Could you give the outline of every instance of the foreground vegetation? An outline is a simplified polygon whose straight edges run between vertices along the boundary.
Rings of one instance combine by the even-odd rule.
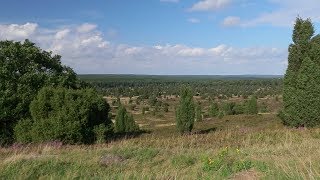
[[[296,22],[293,37],[294,44],[289,47],[289,66],[285,77],[283,99],[281,93],[282,79],[259,77],[243,78],[227,77],[220,79],[205,76],[183,77],[151,77],[140,79],[136,76],[116,81],[104,80],[105,76],[79,76],[88,83],[79,80],[73,70],[60,64],[60,56],[52,56],[50,52],[43,51],[27,40],[23,43],[8,41],[0,42],[1,77],[5,77],[5,83],[0,83],[0,145],[6,145],[0,149],[0,179],[66,179],[181,179],[320,179],[320,169],[319,86],[318,58],[319,52],[319,36],[312,37],[314,32],[311,21],[298,18]],[[306,51],[310,46],[311,52]],[[100,93],[105,95],[104,100]]]
[[[104,144],[99,144],[87,146],[81,145],[69,145],[61,146],[57,143],[22,146],[17,145],[0,150],[0,179],[34,178],[57,179],[65,178],[69,179],[76,178],[131,179],[204,179],[247,178],[268,179],[311,179],[320,177],[320,129],[288,129],[282,125],[279,119],[274,114],[225,116],[221,119],[211,119],[196,123],[192,135],[178,136],[174,126],[168,126],[169,122],[175,122],[170,113],[165,118],[153,118],[148,116],[145,121],[140,121],[139,124],[150,122],[149,129],[153,131],[134,138],[120,139]],[[113,155],[123,157],[123,161],[105,165],[100,163],[102,156]]]

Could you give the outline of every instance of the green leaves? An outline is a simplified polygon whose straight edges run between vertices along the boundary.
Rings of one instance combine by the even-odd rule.
[[[319,117],[320,108],[320,57],[319,59],[320,51],[319,35],[312,37],[314,34],[314,29],[310,19],[302,20],[301,18],[297,18],[293,33],[293,42],[296,44],[291,44],[289,48],[288,67],[284,80],[284,94],[283,92],[284,108],[280,116],[282,119],[284,124],[295,127],[307,126],[311,128],[320,124],[320,115]]]
[[[28,40],[23,41],[25,42],[1,41],[0,44],[0,119],[0,139],[8,139],[8,142],[0,142],[0,144],[8,143],[13,140],[13,128],[20,119],[30,118],[29,106],[31,102],[37,94],[40,89],[45,86],[53,86],[55,87],[60,86],[75,89],[81,88],[84,84],[77,79],[76,74],[71,68],[62,65],[60,59],[61,58],[58,54],[53,56],[51,52],[44,51]]]
[[[245,104],[246,109],[244,110],[246,110],[246,114],[248,114],[253,115],[258,113],[258,109],[257,100],[255,96],[252,96]]]
[[[215,102],[214,102],[210,105],[209,110],[209,115],[210,117],[214,117],[218,116],[219,112],[219,108],[217,103]]]
[[[120,104],[119,109],[118,109],[115,121],[115,132],[118,133],[130,133],[137,132],[139,131],[139,127],[135,122],[133,118],[133,116],[128,114],[127,111],[124,106]]]
[[[184,88],[181,92],[179,105],[178,106],[176,110],[176,126],[180,133],[186,133],[191,132],[191,131],[193,128],[195,117],[195,106],[193,100],[193,95],[191,90],[187,88]]]
[[[15,134],[18,142],[41,142],[57,140],[67,143],[90,143],[97,139],[102,142],[102,127],[109,127],[112,123],[110,119],[108,119],[109,106],[103,98],[99,96],[95,90],[91,89],[75,90],[63,88],[57,88],[45,87],[39,91],[38,96],[31,102],[30,109],[32,119],[20,120],[15,128]],[[100,125],[100,129],[95,129]]]

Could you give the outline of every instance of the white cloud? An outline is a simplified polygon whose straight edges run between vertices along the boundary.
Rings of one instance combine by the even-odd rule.
[[[270,0],[271,3],[273,3],[279,7],[279,8],[270,12],[265,12],[251,19],[246,20],[241,23],[242,26],[255,26],[261,24],[269,24],[275,26],[292,26],[295,20],[295,19],[298,15],[304,18],[310,18],[315,22],[320,22],[320,19],[319,14],[320,10],[319,1],[317,0],[308,0],[304,1],[298,0]]]
[[[96,29],[97,25],[93,24],[85,23],[83,24],[77,28],[78,32],[83,33],[89,32],[95,29]]]
[[[189,17],[188,22],[193,23],[199,23],[201,21],[199,19],[195,18],[190,18]]]
[[[14,24],[4,25],[0,25],[0,39],[9,39],[7,40],[13,39],[22,40],[29,37],[31,35],[35,32],[38,26],[37,24],[33,23],[27,23],[22,25]]]
[[[69,29],[64,29],[62,30],[57,32],[55,36],[56,39],[62,39],[67,36],[70,31]]]
[[[169,45],[171,44],[158,44],[154,46],[136,46],[121,44],[116,44],[109,42],[97,28],[88,28],[84,31],[79,31],[83,25],[69,27],[64,29],[58,28],[47,29],[40,27],[36,24],[27,23],[20,25],[0,25],[0,40],[20,40],[23,38],[27,38],[34,42],[43,49],[62,55],[62,62],[67,65],[72,67],[79,73],[125,73],[148,74],[249,74],[282,74],[286,66],[282,61],[287,58],[287,48],[281,49],[269,47],[257,47],[239,48],[221,44],[211,48],[193,47],[181,44]],[[14,30],[15,34],[10,31]]]
[[[231,0],[201,0],[193,5],[190,9],[190,11],[212,11],[223,8],[224,7],[228,6],[231,2]]]
[[[223,20],[222,25],[228,27],[232,26],[236,26],[236,25],[240,24],[240,18],[235,16],[229,16],[227,17]]]

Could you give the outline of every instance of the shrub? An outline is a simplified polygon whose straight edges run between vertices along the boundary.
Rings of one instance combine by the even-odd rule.
[[[233,111],[235,115],[242,114],[244,114],[245,110],[245,108],[243,104],[242,103],[240,104],[235,104],[234,108],[233,106]]]
[[[215,102],[214,102],[210,105],[209,110],[209,116],[212,117],[216,117],[218,115],[219,109],[218,104]]]
[[[177,128],[180,133],[186,133],[191,132],[191,131],[193,128],[195,116],[195,106],[193,100],[193,95],[191,90],[187,88],[184,88],[181,92],[179,104],[176,110],[176,124]]]
[[[294,27],[292,39],[294,43],[289,46],[288,67],[284,79],[284,86],[283,97],[284,107],[281,116],[284,124],[295,127],[299,127],[303,126],[312,127],[316,126],[320,124],[320,118],[319,114],[320,108],[320,57],[320,35],[314,36],[314,28],[310,19],[304,20],[300,18],[297,18]]]
[[[235,114],[234,109],[235,103],[233,102],[227,102],[225,103],[224,103],[222,107],[223,109],[224,114],[227,115],[234,115]]]
[[[135,122],[133,118],[133,116],[128,114],[127,111],[123,105],[120,105],[120,107],[118,109],[115,121],[115,132],[118,133],[130,133],[139,131],[139,127]]]
[[[46,88],[41,89],[35,99],[31,102],[30,109],[32,119],[26,119],[19,122],[15,128],[15,135],[18,142],[41,142],[58,140],[67,143],[91,143],[96,139],[94,129],[96,126],[103,125],[106,127],[110,127],[112,123],[110,119],[108,118],[109,106],[105,100],[97,94],[96,90],[90,89],[76,90],[61,88],[44,87]]]
[[[200,122],[198,121],[202,121],[202,108],[200,103],[199,102],[196,106],[195,111],[195,113],[196,121]]]
[[[61,56],[52,54],[51,52],[44,51],[28,40],[23,41],[25,42],[4,41],[0,41],[0,77],[1,81],[0,86],[0,145],[8,144],[13,142],[13,129],[18,121],[22,119],[30,118],[29,105],[41,88],[47,85],[56,86],[60,86],[75,89],[81,88],[87,85],[79,80],[75,72],[70,68],[61,64],[60,60]]]
[[[96,143],[104,143],[106,139],[107,133],[109,129],[105,124],[101,124],[96,126],[95,126],[93,130],[95,135],[95,139]]]
[[[258,113],[258,109],[257,100],[255,96],[253,96],[248,100],[247,100],[245,104],[246,110],[246,114],[250,114],[253,115]]]

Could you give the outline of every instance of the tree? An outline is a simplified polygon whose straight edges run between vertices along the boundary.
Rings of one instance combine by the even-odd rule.
[[[176,110],[176,124],[177,128],[180,133],[188,133],[192,131],[194,123],[195,117],[195,106],[193,100],[193,95],[192,91],[188,88],[183,88],[183,89],[181,92],[180,97],[179,104]]]
[[[199,102],[196,106],[195,111],[195,113],[196,121],[200,122],[198,121],[202,121],[202,108],[200,103]]]
[[[29,106],[31,102],[37,94],[40,89],[45,86],[51,86],[55,87],[59,86],[74,89],[78,89],[86,85],[78,79],[76,73],[70,68],[61,64],[61,56],[52,54],[51,52],[44,51],[28,40],[23,41],[25,42],[1,41],[0,44],[0,119],[0,145],[11,143],[13,142],[13,128],[19,120],[23,119],[30,118]]]
[[[218,116],[219,112],[219,108],[217,103],[215,102],[214,102],[210,105],[209,110],[209,115],[210,117],[214,117]]]
[[[79,143],[91,143],[98,139],[101,143],[107,131],[111,129],[112,121],[109,119],[108,114],[110,108],[107,102],[93,89],[87,89],[77,90],[62,88],[45,87],[40,90],[35,99],[31,102],[30,107],[31,118],[20,120],[15,127],[15,136],[18,142],[28,143],[29,142],[42,142],[58,140],[63,142],[72,144]]]
[[[135,122],[132,115],[129,115],[126,109],[123,105],[120,105],[118,109],[115,121],[115,132],[118,133],[130,133],[139,131],[139,127]]]
[[[319,125],[320,121],[319,113],[320,109],[320,71],[320,35],[314,36],[314,28],[310,19],[304,20],[297,17],[292,36],[293,43],[289,47],[288,65],[284,79],[284,84],[283,97],[284,107],[280,117],[281,117],[284,124],[295,127],[299,127],[303,126],[312,127]]]
[[[235,105],[235,103],[233,102],[225,102],[222,106],[223,111],[225,115],[234,115],[235,113],[234,109]]]
[[[246,114],[248,114],[253,115],[258,113],[258,111],[257,100],[255,96],[253,96],[248,100],[246,101],[245,105],[246,109],[245,110]]]

